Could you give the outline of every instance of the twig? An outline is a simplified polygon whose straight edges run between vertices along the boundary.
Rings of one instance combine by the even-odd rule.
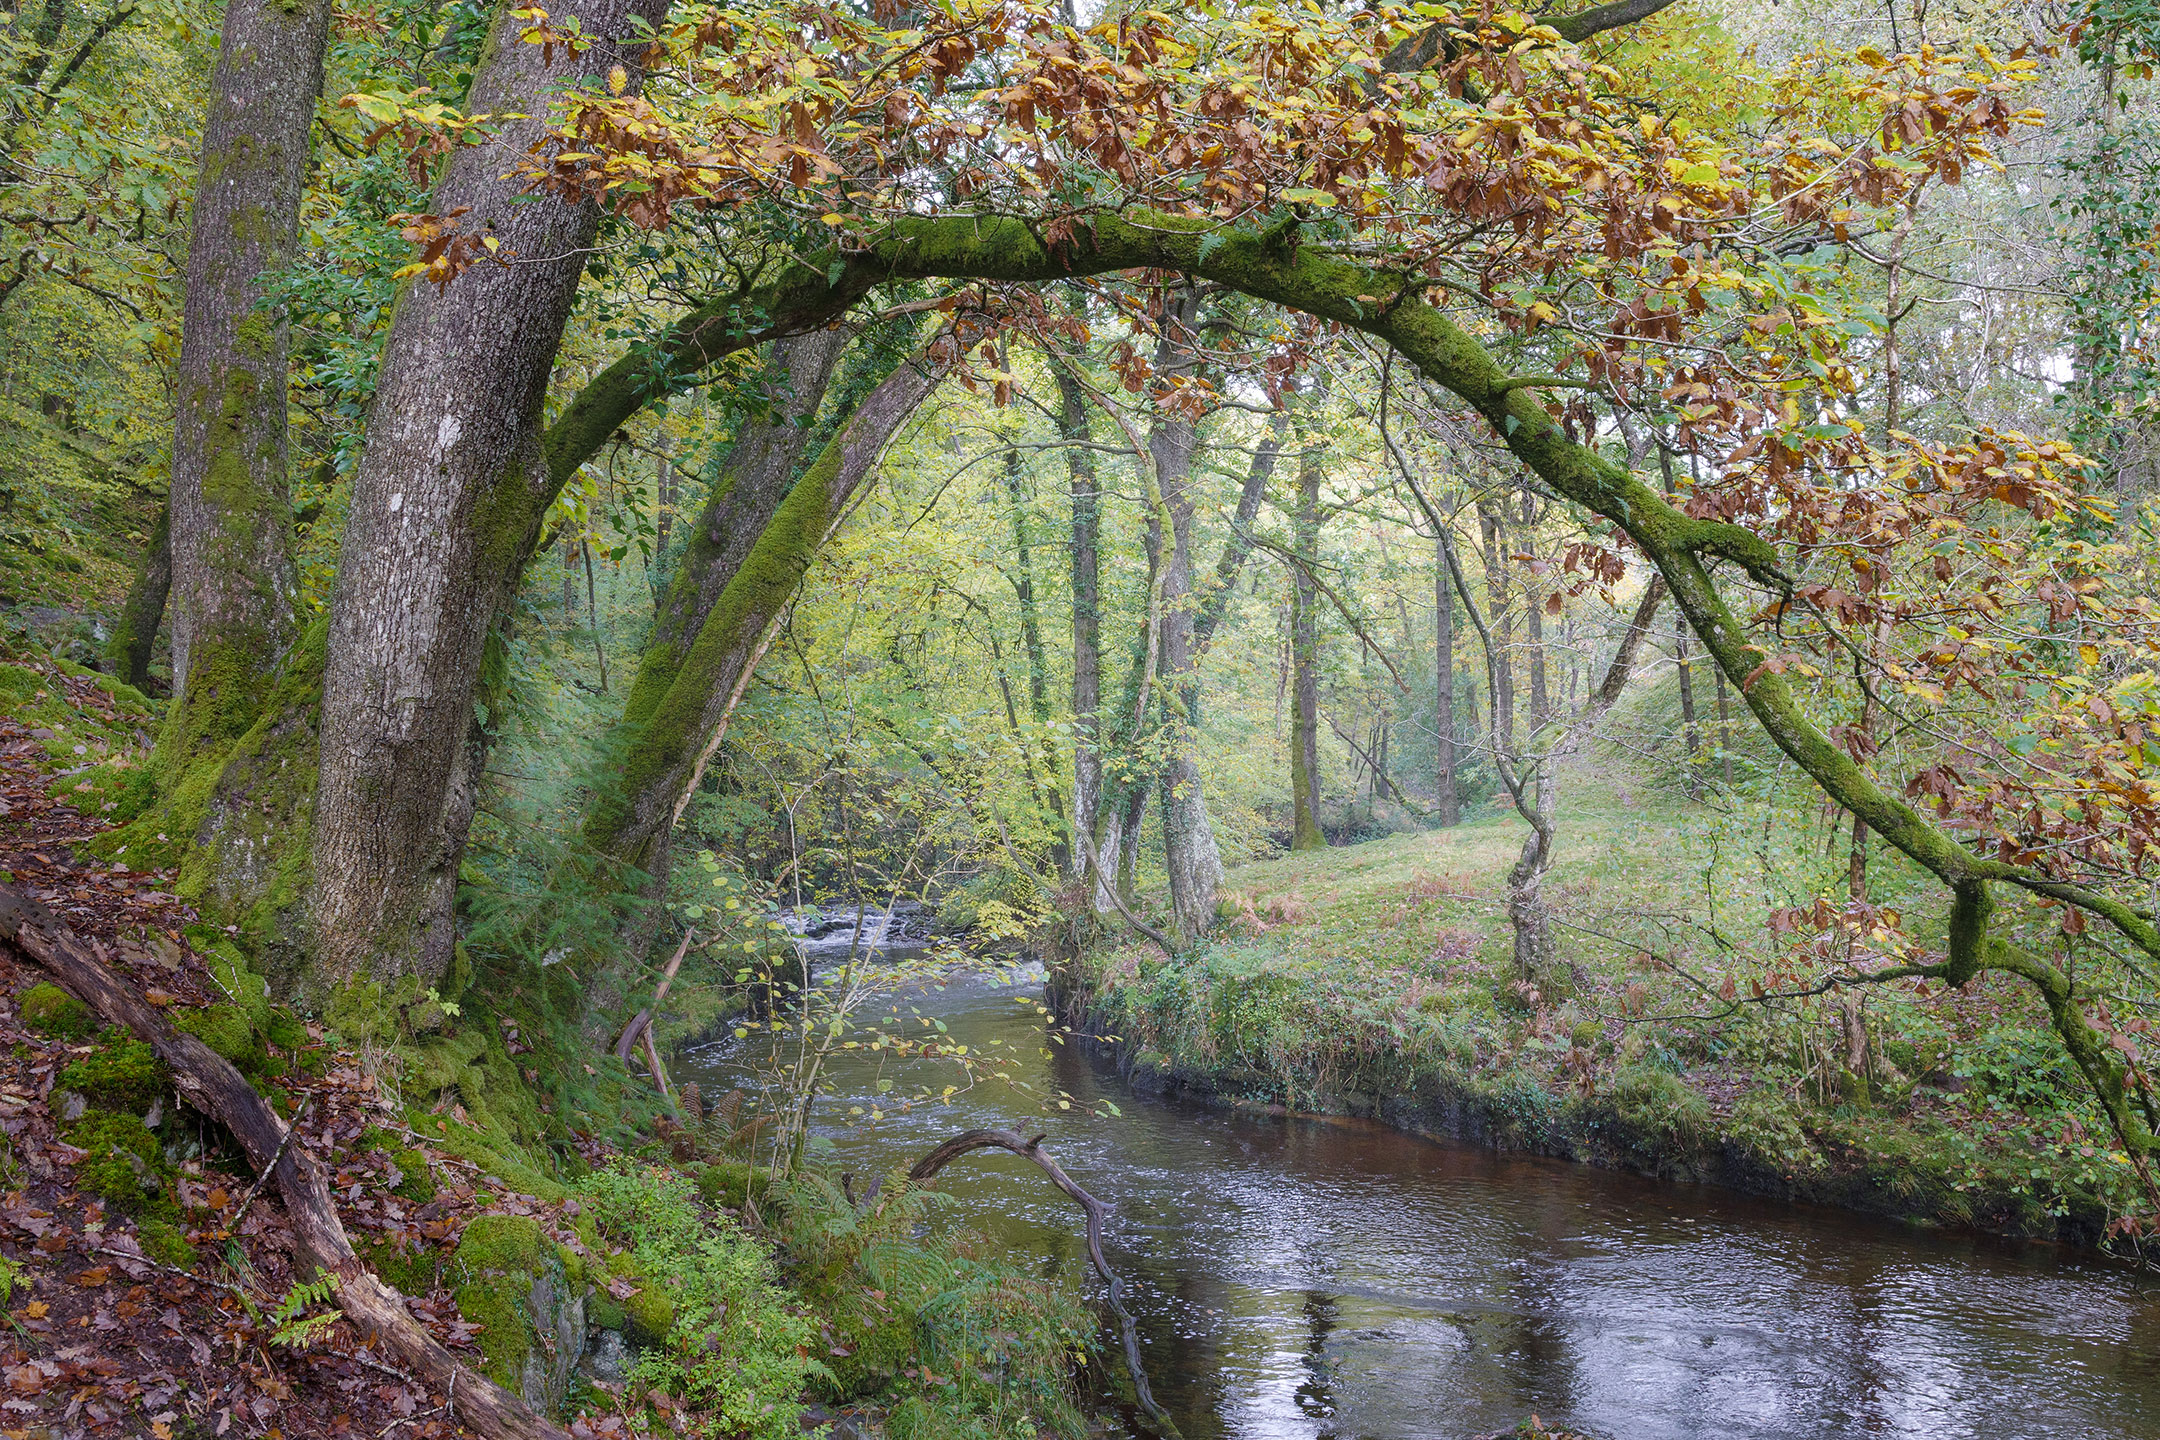
[[[292,1121],[286,1126],[284,1135],[267,1163],[263,1166],[243,1198],[228,1228],[236,1232],[250,1207],[279,1163],[299,1129],[300,1123],[312,1103],[313,1096],[309,1095],[303,1100]]]

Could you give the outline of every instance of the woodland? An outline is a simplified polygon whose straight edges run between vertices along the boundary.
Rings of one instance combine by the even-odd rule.
[[[2160,884],[2145,873],[2160,840],[2160,110],[2160,14],[2143,0],[1650,0],[1499,4],[560,0],[13,0],[0,47],[0,1132],[0,1434],[69,1435],[1170,1434],[1101,1232],[1119,1177],[1059,1168],[1057,1118],[1080,1104],[908,1007],[985,964],[1042,965],[1041,1034],[1166,1088],[1290,1112],[1385,1113],[1390,1097],[1443,1096],[1459,1139],[2062,1246],[2137,1270],[2160,1214]],[[1071,1196],[1101,1282],[984,1252],[937,1182],[987,1147]],[[833,1167],[828,1136],[995,1090],[1013,1129],[971,1129],[869,1188]],[[718,1044],[756,1052],[762,1081],[725,1090],[680,1076]],[[866,1054],[914,1068],[851,1108],[832,1074]]]

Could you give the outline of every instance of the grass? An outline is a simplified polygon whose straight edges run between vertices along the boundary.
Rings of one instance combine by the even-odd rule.
[[[1984,977],[1962,991],[1912,983],[1870,988],[1859,1008],[1865,1057],[1849,1066],[1851,1023],[1837,994],[1789,997],[1845,960],[1940,946],[1946,904],[1928,877],[1875,844],[1868,868],[1870,909],[1845,907],[1849,832],[1774,764],[1756,763],[1736,793],[1695,801],[1637,760],[1611,752],[1585,757],[1563,781],[1558,858],[1545,886],[1574,982],[1566,995],[1543,995],[1516,983],[1503,898],[1526,827],[1489,808],[1456,827],[1253,861],[1228,873],[1217,933],[1206,947],[1171,964],[1152,948],[1117,936],[1073,962],[1071,988],[1096,1025],[1120,1035],[1137,1072],[1232,1100],[1381,1116],[1410,1128],[1947,1224],[2100,1243],[2121,1219],[2150,1209],[2029,992],[2007,977]],[[2069,944],[2035,911],[2014,920],[2039,944]],[[2103,985],[2105,956],[2078,960]]]

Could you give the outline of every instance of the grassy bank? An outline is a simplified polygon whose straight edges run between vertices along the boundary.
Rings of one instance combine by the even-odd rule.
[[[2144,1207],[2132,1172],[2026,988],[1993,976],[1959,991],[1916,983],[1778,999],[1845,953],[1886,942],[1862,910],[1824,931],[1793,918],[1845,893],[1848,835],[1768,769],[1740,796],[1694,801],[1672,788],[1635,782],[1608,756],[1567,779],[1559,861],[1547,885],[1575,981],[1563,997],[1516,983],[1501,897],[1524,829],[1512,815],[1488,811],[1460,826],[1251,863],[1230,872],[1215,937],[1178,961],[1120,934],[1060,967],[1068,1018],[1117,1037],[1137,1081],[1228,1101],[1376,1117],[1409,1130],[1956,1227],[2115,1246],[2111,1225]],[[1872,921],[1939,944],[1942,919],[1917,876],[1877,846],[1868,863]]]

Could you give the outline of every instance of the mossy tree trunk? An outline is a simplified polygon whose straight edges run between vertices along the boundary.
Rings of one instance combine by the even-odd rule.
[[[1006,452],[1005,477],[1014,550],[1010,580],[1019,607],[1023,646],[1027,658],[1030,713],[1033,729],[1026,745],[1032,789],[1037,771],[1041,772],[1047,818],[1055,837],[1052,848],[1055,873],[1064,874],[1070,865],[1071,849],[1061,784],[1062,764],[1053,735],[1047,654],[1042,635],[1034,575],[1028,511],[1031,502],[1024,483],[1024,468],[1017,448]]]
[[[1078,356],[1056,356],[1051,367],[1061,402],[1056,422],[1067,460],[1071,518],[1070,587],[1072,653],[1072,712],[1075,738],[1073,828],[1094,839],[1103,788],[1101,748],[1098,732],[1102,667],[1100,631],[1100,486],[1092,448],[1090,416],[1085,388],[1072,368]],[[1090,847],[1074,846],[1073,875],[1082,881],[1088,880]]]
[[[718,592],[696,628],[676,655],[642,668],[629,705],[636,728],[622,766],[623,786],[597,803],[585,822],[584,837],[596,850],[632,867],[654,869],[684,804],[725,732],[726,723],[809,564],[871,474],[887,442],[943,377],[955,357],[951,343],[941,340],[894,369],[860,401],[821,452],[760,524],[748,513],[712,556],[701,584]],[[737,563],[726,563],[741,537],[755,537]]]
[[[187,264],[170,496],[173,704],[159,765],[169,789],[192,760],[237,738],[251,726],[267,690],[263,680],[294,637],[296,580],[287,467],[288,326],[265,281],[293,256],[332,7],[329,0],[234,0],[225,10],[219,55],[211,80]]]
[[[309,904],[318,978],[332,986],[364,975],[436,977],[452,958],[452,901],[476,793],[475,687],[491,630],[536,542],[543,513],[564,480],[542,435],[542,402],[599,214],[596,206],[516,200],[508,160],[545,143],[552,94],[596,81],[619,63],[636,74],[633,27],[660,21],[666,0],[575,0],[554,18],[575,22],[595,44],[551,58],[519,37],[528,21],[501,10],[466,105],[471,112],[520,113],[490,143],[453,154],[431,199],[431,210],[495,240],[516,264],[476,263],[445,285],[415,279],[402,298],[385,352],[340,557],[328,639]]]
[[[128,595],[117,618],[105,650],[106,663],[112,673],[139,689],[147,686],[155,639],[166,609],[171,577],[170,502],[161,509]]]
[[[718,466],[702,514],[685,536],[683,551],[655,613],[654,626],[625,704],[625,719],[635,725],[647,721],[680,672],[683,659],[730,580],[735,576],[799,474],[814,422],[848,338],[844,330],[824,329],[774,342],[726,454]]]
[[[1571,718],[1539,728],[1522,758],[1518,783],[1512,787],[1517,809],[1531,829],[1509,874],[1507,908],[1513,934],[1516,977],[1550,995],[1562,982],[1550,912],[1542,893],[1543,880],[1551,868],[1557,836],[1558,774],[1560,765],[1584,743],[1600,719],[1620,697],[1632,675],[1635,661],[1666,591],[1662,577],[1651,578],[1604,678]]]

